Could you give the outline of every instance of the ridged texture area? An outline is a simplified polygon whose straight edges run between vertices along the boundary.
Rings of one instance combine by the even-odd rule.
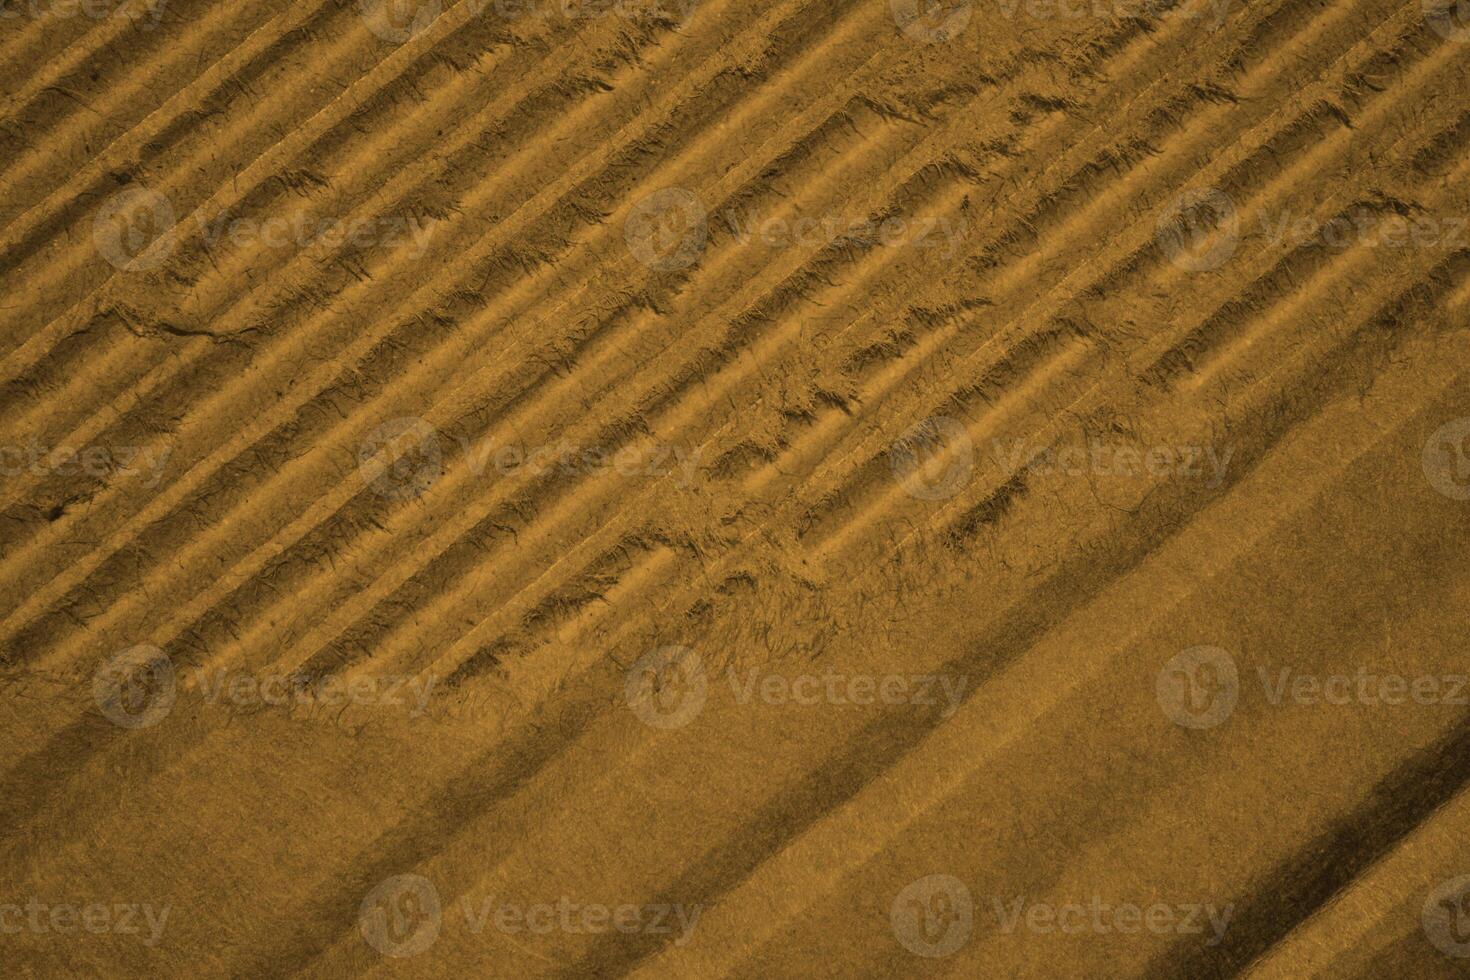
[[[1147,3],[869,0],[127,2],[0,8],[0,804],[0,931],[7,976],[1459,977],[1470,957],[1470,696],[1465,655],[1470,566],[1470,28],[1456,7],[1382,0]]]

